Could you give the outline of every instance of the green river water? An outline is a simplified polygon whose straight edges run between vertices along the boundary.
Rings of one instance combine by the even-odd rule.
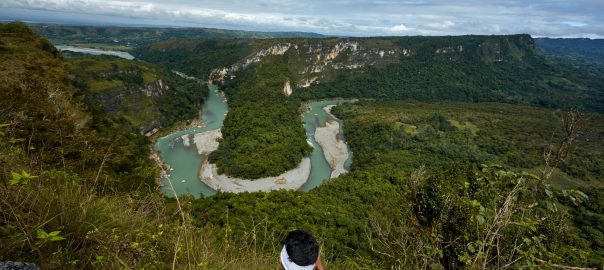
[[[193,134],[221,128],[224,119],[228,111],[226,100],[216,86],[210,86],[209,96],[204,104],[202,115],[204,126],[200,128],[192,128],[171,133],[158,139],[155,145],[155,150],[158,151],[163,162],[170,167],[169,176],[162,180],[162,191],[166,196],[173,197],[175,191],[177,195],[189,194],[195,197],[210,196],[217,193],[199,180],[198,175],[203,157],[198,154],[192,140]],[[310,155],[311,163],[311,174],[305,185],[301,186],[302,191],[307,191],[319,185],[325,180],[330,179],[331,169],[323,154],[323,150],[314,139],[314,133],[317,125],[324,125],[326,120],[335,120],[321,108],[327,105],[336,105],[344,101],[334,100],[309,103],[310,110],[303,115],[303,123],[306,130],[307,141],[315,148]],[[187,135],[191,138],[191,147],[186,147],[183,143],[182,136]],[[352,154],[346,162],[346,168],[350,166]]]

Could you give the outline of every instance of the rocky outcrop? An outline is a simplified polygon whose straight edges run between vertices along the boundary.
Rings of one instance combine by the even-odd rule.
[[[155,96],[160,96],[166,91],[170,90],[170,87],[166,84],[160,79],[159,79],[154,82],[146,85],[145,86],[140,88],[140,91],[148,97]]]
[[[309,58],[308,64],[301,74],[314,74],[321,73],[326,70],[333,69],[357,69],[369,65],[383,64],[397,62],[400,53],[398,49],[394,48],[390,49],[385,49],[365,47],[361,43],[354,41],[342,41],[335,44],[333,47],[325,46],[321,43],[317,44],[308,44],[308,52],[313,56]],[[307,85],[302,80],[296,85]]]
[[[283,93],[284,91],[284,95],[289,96],[291,95],[293,91],[289,80],[287,80],[284,86]]]
[[[304,79],[300,81],[296,84],[296,87],[301,88],[305,88],[310,86],[314,83],[317,82],[318,77],[316,76],[308,79]]]
[[[445,47],[436,49],[435,53],[438,54],[445,54],[458,53],[462,53],[464,49],[465,48],[461,45],[459,45],[457,46]]]
[[[6,261],[4,262],[0,262],[0,270],[40,270],[40,269],[36,264],[32,263],[15,262],[11,261]]]
[[[225,79],[234,78],[237,72],[246,68],[251,64],[261,62],[264,57],[278,55],[287,55],[288,61],[292,67],[297,67],[297,74],[305,79],[294,79],[294,86],[298,88],[308,87],[314,83],[318,83],[320,78],[324,76],[325,71],[343,69],[356,69],[370,65],[376,65],[393,63],[397,63],[400,56],[410,56],[412,51],[408,50],[402,51],[395,47],[373,47],[369,45],[364,45],[362,41],[344,40],[335,43],[322,40],[313,40],[297,43],[276,43],[251,55],[240,61],[228,67],[217,68],[212,71],[210,75],[210,80],[224,81]],[[284,93],[288,95],[289,90],[284,89]]]
[[[198,155],[207,155],[212,152],[218,149],[219,143],[219,139],[223,138],[222,137],[221,129],[212,130],[200,133],[196,133],[194,136],[193,141],[197,149]]]
[[[267,56],[278,55],[284,55],[292,46],[297,49],[297,45],[290,43],[276,43],[265,49],[263,49],[239,62],[234,64],[229,67],[225,67],[213,70],[209,76],[211,80],[215,80],[224,81],[225,78],[234,78],[236,72],[246,68],[250,65],[254,63],[260,62],[263,58]]]

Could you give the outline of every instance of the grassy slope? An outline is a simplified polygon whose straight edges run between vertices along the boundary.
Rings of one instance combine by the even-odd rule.
[[[276,254],[259,252],[251,245],[233,247],[218,239],[214,228],[208,227],[203,229],[192,226],[186,213],[184,222],[177,217],[174,203],[166,202],[155,187],[155,180],[158,172],[155,164],[147,159],[148,141],[136,146],[140,137],[132,134],[130,129],[114,123],[111,117],[87,107],[79,98],[83,94],[72,85],[63,60],[49,42],[34,35],[22,24],[0,24],[0,60],[11,65],[0,66],[0,100],[4,109],[0,117],[0,237],[0,261],[7,260],[33,262],[44,269],[67,269],[170,268],[174,265],[177,269],[198,268],[205,269],[244,268],[250,266],[263,269],[274,269]],[[10,180],[21,174],[24,170],[35,177],[9,185]],[[57,233],[62,239],[40,238],[40,231]]]
[[[133,61],[107,56],[79,56],[67,58],[66,67],[73,76],[75,83],[84,94],[86,102],[95,106],[100,105],[104,111],[124,120],[137,131],[144,133],[154,128],[169,126],[178,121],[187,121],[196,117],[201,105],[207,94],[207,90],[204,84],[196,81],[183,79],[159,66],[140,61]]]
[[[157,80],[161,79],[159,70],[152,65],[139,62],[135,62],[111,57],[78,57],[67,60],[67,67],[70,73],[75,75],[75,79],[83,91],[89,96],[94,98],[89,102],[100,102],[106,111],[113,113],[127,120],[131,126],[144,130],[151,124],[159,121],[160,115],[155,96],[147,96],[142,90],[151,85],[155,86]]]

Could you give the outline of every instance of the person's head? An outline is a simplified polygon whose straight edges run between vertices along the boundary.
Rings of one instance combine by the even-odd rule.
[[[295,230],[288,234],[284,242],[284,246],[281,252],[281,262],[286,270],[293,269],[313,269],[319,255],[319,247],[316,241],[311,234],[303,230]]]

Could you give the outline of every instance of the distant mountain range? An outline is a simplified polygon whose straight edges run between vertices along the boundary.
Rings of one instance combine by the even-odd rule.
[[[541,52],[548,56],[564,60],[575,62],[575,64],[580,64],[584,66],[589,66],[597,68],[604,72],[604,39],[596,39],[578,38],[562,39],[558,38],[554,39],[550,38],[539,38],[535,40],[535,44]]]
[[[169,39],[256,39],[279,38],[307,37],[310,38],[320,38],[325,36],[320,34],[303,32],[265,32],[253,31],[231,30],[208,28],[201,28],[135,27],[97,26],[81,26],[46,24],[29,24],[29,27],[37,34],[47,38],[56,43],[103,43],[128,46],[136,46]]]

